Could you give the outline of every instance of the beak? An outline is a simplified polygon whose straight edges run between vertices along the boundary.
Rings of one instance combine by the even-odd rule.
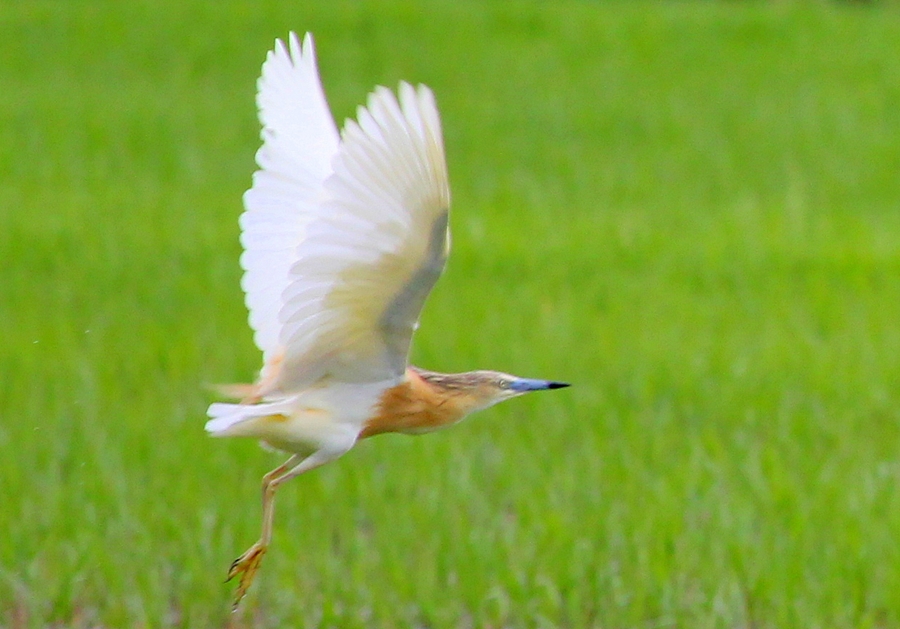
[[[562,388],[571,386],[567,383],[535,379],[519,378],[510,383],[509,388],[518,392],[526,392]]]

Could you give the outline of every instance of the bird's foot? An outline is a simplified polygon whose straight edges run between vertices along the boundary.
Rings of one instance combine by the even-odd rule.
[[[259,568],[262,559],[268,547],[259,542],[257,542],[233,562],[229,569],[226,581],[229,581],[240,574],[240,578],[232,606],[232,611],[236,611],[240,602],[249,588]]]

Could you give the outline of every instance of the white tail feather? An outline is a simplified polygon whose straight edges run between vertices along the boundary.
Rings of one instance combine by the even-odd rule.
[[[225,403],[212,403],[208,409],[207,414],[211,419],[205,424],[205,430],[215,436],[254,436],[254,432],[250,426],[241,426],[250,420],[279,415],[289,410],[289,405],[284,402],[276,402],[274,403],[248,405]]]

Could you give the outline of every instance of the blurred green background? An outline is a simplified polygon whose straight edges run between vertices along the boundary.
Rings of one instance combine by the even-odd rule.
[[[757,627],[900,627],[900,414],[900,10],[895,3],[539,2],[35,2],[0,3],[0,627],[447,627]],[[454,199],[454,250],[449,267],[427,306],[413,352],[416,364],[443,371],[489,368],[574,382],[572,389],[520,399],[479,414],[447,432],[419,438],[387,436],[364,442],[342,459],[281,489],[272,548],[241,613],[229,615],[230,586],[221,584],[230,561],[258,537],[260,476],[282,460],[247,441],[209,439],[202,430],[210,383],[250,380],[259,366],[239,288],[237,220],[259,142],[254,83],[267,50],[291,29],[316,33],[323,82],[338,121],[352,115],[373,85],[409,80],[432,86],[442,112]]]

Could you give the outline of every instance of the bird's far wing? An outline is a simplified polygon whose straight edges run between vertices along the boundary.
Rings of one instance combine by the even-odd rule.
[[[254,173],[252,186],[244,195],[245,211],[240,218],[242,246],[241,266],[244,270],[242,286],[256,345],[263,351],[264,366],[262,377],[279,361],[282,354],[279,338],[282,326],[278,316],[283,305],[282,294],[289,283],[290,268],[296,260],[298,247],[305,236],[306,227],[322,201],[324,180],[331,174],[331,163],[339,144],[339,136],[327,104],[318,74],[312,38],[307,34],[302,45],[292,31],[287,47],[280,39],[268,54],[259,79],[257,102],[262,129],[261,136],[263,143],[255,158],[260,169]]]
[[[398,100],[391,91],[380,86],[369,97],[367,107],[358,109],[358,122],[348,121],[343,131],[342,142],[325,185],[327,197],[298,250],[280,317],[283,326],[280,338],[286,353],[276,386],[283,391],[298,389],[324,377],[347,382],[382,381],[404,374],[410,343],[423,303],[443,269],[449,250],[448,218],[450,195],[438,112],[430,89],[401,83]]]

